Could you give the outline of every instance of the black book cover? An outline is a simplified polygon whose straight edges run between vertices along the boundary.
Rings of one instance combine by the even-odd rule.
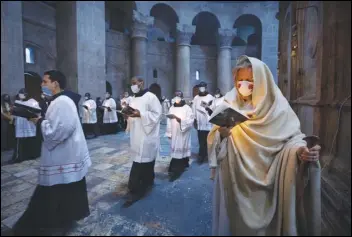
[[[240,123],[247,121],[249,118],[240,112],[230,107],[228,107],[221,110],[219,111],[220,108],[215,110],[212,115],[209,121],[210,123],[223,127],[233,127]]]
[[[38,117],[41,112],[41,109],[39,108],[33,107],[17,102],[15,102],[13,107],[12,114],[15,116],[21,117],[29,119]]]

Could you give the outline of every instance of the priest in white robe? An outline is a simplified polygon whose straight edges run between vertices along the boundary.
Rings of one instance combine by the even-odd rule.
[[[91,164],[91,160],[75,103],[71,97],[68,97],[64,90],[66,83],[66,78],[60,71],[52,70],[44,73],[42,86],[51,90],[53,95],[51,102],[46,113],[45,118],[38,117],[30,120],[35,124],[40,132],[42,139],[42,151],[38,173],[38,184],[25,212],[15,225],[13,229],[15,235],[19,235],[40,236],[45,235],[52,236],[54,230],[61,230],[55,234],[63,236],[76,221],[88,216],[90,212],[89,210],[87,190],[85,177]]]
[[[162,113],[162,109],[159,99],[152,93],[147,90],[149,89],[144,89],[144,80],[140,77],[133,77],[131,81],[131,89],[134,95],[130,102],[130,106],[135,110],[133,114],[129,115],[129,122],[130,142],[131,150],[134,161],[131,169],[128,186],[129,190],[128,198],[123,207],[128,207],[141,198],[151,189],[154,183],[154,169],[155,161],[159,155],[160,141],[159,130],[160,132],[160,121]]]
[[[214,98],[213,96],[207,92],[207,84],[204,82],[202,82],[198,85],[199,89],[199,94],[194,97],[192,107],[193,113],[195,116],[195,129],[196,127],[198,133],[199,149],[198,161],[201,165],[204,161],[206,161],[208,157],[207,150],[207,138],[208,134],[212,127],[211,123],[209,123],[209,114],[205,107],[201,106],[202,102],[208,104],[215,99]]]
[[[186,168],[189,167],[189,158],[191,155],[191,131],[194,121],[194,117],[192,109],[188,106],[183,98],[183,93],[179,90],[175,98],[175,102],[168,112],[168,116],[173,116],[167,119],[167,128],[165,136],[171,139],[171,155],[172,159],[169,166],[169,177],[170,181],[173,181],[180,177]]]
[[[94,137],[97,137],[96,127],[97,125],[97,113],[96,111],[97,107],[96,103],[91,97],[90,93],[86,93],[85,96],[85,100],[82,105],[82,124],[84,133],[86,138],[90,135],[94,134]]]
[[[215,178],[213,206],[213,236],[276,236],[319,235],[321,219],[320,206],[320,172],[319,157],[320,145],[308,149],[306,142],[302,139],[306,136],[300,131],[300,121],[275,83],[272,74],[267,65],[258,59],[245,56],[241,56],[238,60],[236,67],[233,71],[234,88],[225,95],[224,103],[228,103],[248,116],[250,119],[231,128],[215,126],[208,135],[209,160],[211,169],[211,177]],[[297,172],[299,165],[309,165],[309,192],[304,191],[305,186],[303,180],[304,174]]]
[[[110,92],[106,92],[105,99],[103,102],[102,106],[104,113],[103,118],[103,122],[102,129],[101,129],[103,134],[115,134],[117,131],[118,126],[117,125],[118,119],[116,109],[116,103],[114,99],[111,96]]]

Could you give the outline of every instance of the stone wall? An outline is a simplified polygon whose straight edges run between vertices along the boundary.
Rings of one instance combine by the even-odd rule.
[[[28,47],[32,47],[34,49],[35,59],[35,63],[33,64],[24,63],[24,67],[25,71],[32,71],[37,73],[42,76],[46,70],[56,69],[56,58],[57,54],[56,43],[56,13],[55,9],[39,1],[23,1],[23,43],[24,48]]]
[[[17,93],[19,89],[24,87],[24,59],[23,42],[22,19],[22,3],[18,1],[1,1],[1,94],[7,93],[13,96]]]
[[[180,24],[192,25],[192,21],[197,14],[201,12],[208,12],[212,13],[216,16],[220,23],[221,28],[228,29],[233,28],[235,21],[241,16],[247,14],[252,15],[260,19],[262,27],[262,60],[268,65],[272,72],[275,80],[277,82],[277,74],[278,30],[279,21],[275,17],[279,9],[278,2],[276,1],[271,1],[235,2],[223,2],[219,3],[214,1],[213,2],[207,1],[162,1],[162,3],[169,5],[176,13],[179,19]],[[150,11],[154,5],[160,3],[160,1],[146,1],[148,2],[136,1],[137,10],[148,16]]]
[[[110,30],[106,32],[106,79],[112,86],[112,93],[114,98],[122,94],[124,90],[128,89],[127,86],[131,77],[130,72],[130,38],[122,33],[116,31]]]
[[[152,84],[155,83],[159,84],[162,89],[162,95],[168,98],[172,98],[175,90],[175,81],[176,77],[175,70],[175,44],[161,41],[149,41],[148,43],[147,60],[148,64],[147,69],[147,76],[146,83],[148,87]],[[157,78],[153,78],[153,71],[155,68],[157,71]]]
[[[190,67],[191,71],[191,86],[193,87],[198,84],[202,81],[206,82],[208,85],[208,91],[213,94],[217,87],[217,47],[206,46],[192,45],[191,48],[191,63]],[[196,73],[197,69],[199,72],[199,81],[196,80]]]

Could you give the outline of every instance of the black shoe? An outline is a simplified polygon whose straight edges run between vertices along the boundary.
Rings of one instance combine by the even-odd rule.
[[[173,173],[169,175],[169,182],[173,182],[178,179],[178,178],[182,175],[177,173]]]

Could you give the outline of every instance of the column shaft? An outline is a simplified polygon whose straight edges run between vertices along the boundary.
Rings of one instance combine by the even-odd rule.
[[[133,22],[131,39],[132,41],[131,57],[132,61],[131,66],[132,77],[135,76],[141,76],[145,81],[145,85],[147,85],[147,79],[148,81],[147,74],[147,37],[148,29],[154,22],[154,18],[149,16],[142,15],[142,14],[134,10],[133,13]]]
[[[186,45],[178,45],[176,55],[177,53],[176,66],[176,90],[180,90],[183,91],[184,97],[188,99],[191,97],[190,75],[190,46]]]
[[[231,56],[232,46],[231,48],[233,38],[236,34],[236,30],[234,29],[223,29],[219,28],[218,31],[219,36],[218,39],[219,39],[218,44],[219,42],[217,61],[217,84],[218,88],[222,91],[220,92],[224,94],[226,93],[232,89],[234,85],[232,76],[231,61]]]
[[[6,93],[12,96],[14,96],[19,90],[25,86],[24,79],[24,54],[23,41],[22,18],[22,1],[1,1],[1,94]]]
[[[177,31],[176,66],[176,90],[181,90],[183,93],[186,100],[192,99],[191,85],[190,70],[190,50],[191,44],[190,46],[191,39],[195,31],[195,26],[186,25],[182,24],[177,24]]]

